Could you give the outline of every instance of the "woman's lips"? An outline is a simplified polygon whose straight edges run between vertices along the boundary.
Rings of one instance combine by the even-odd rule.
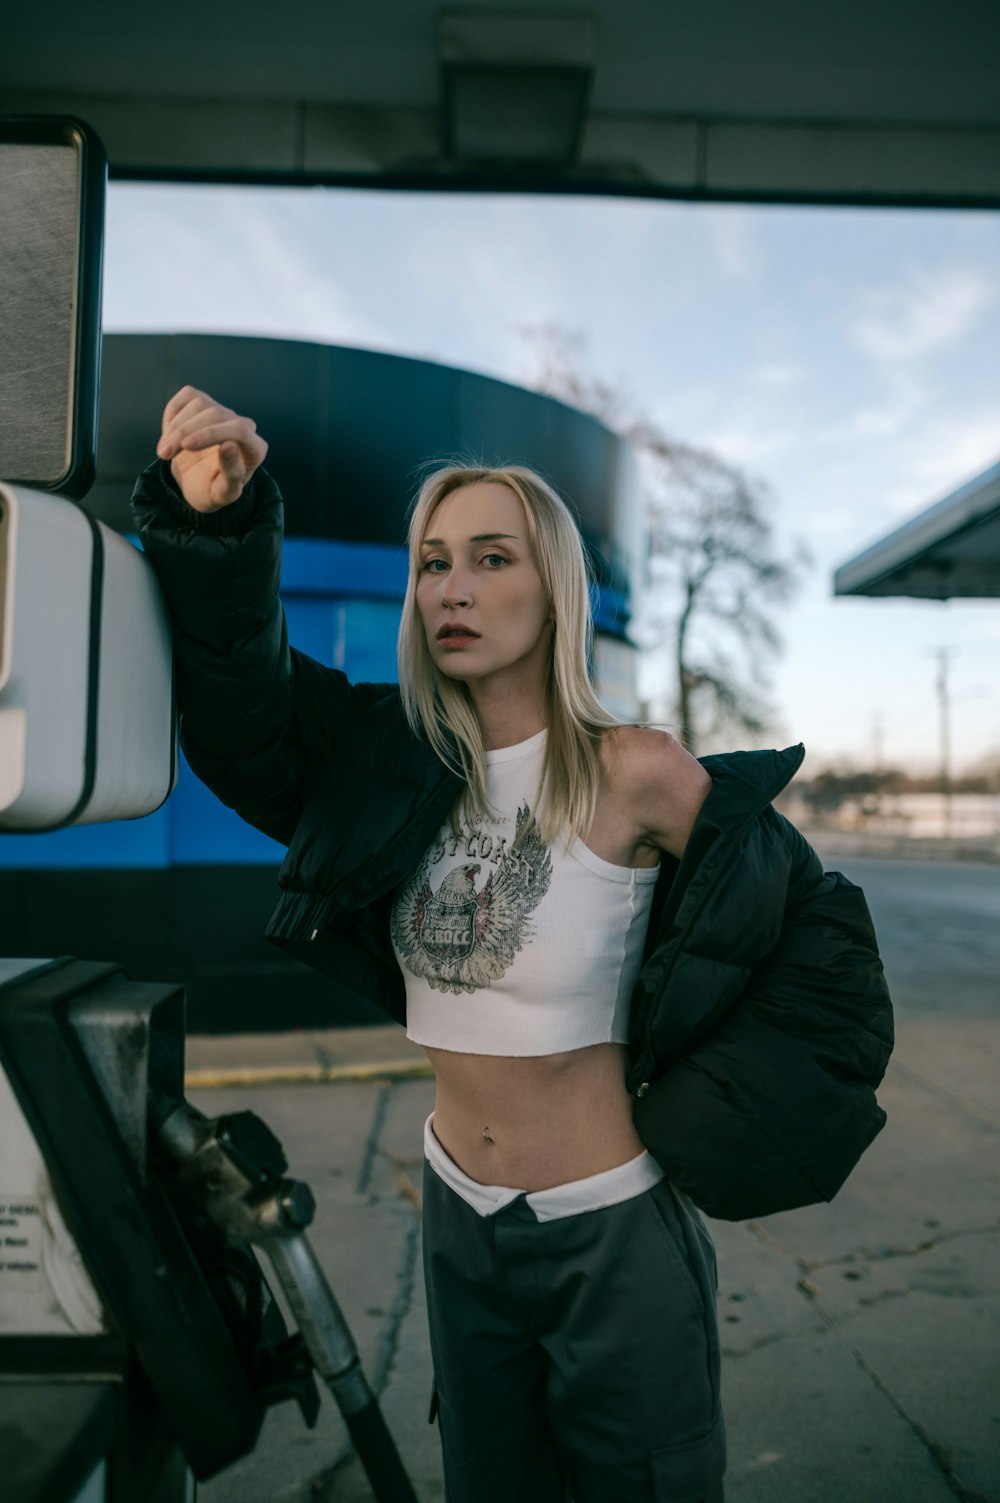
[[[438,644],[444,648],[449,649],[466,647],[479,640],[478,634],[467,632],[449,632],[438,637]]]
[[[465,647],[479,639],[479,634],[463,625],[455,625],[443,626],[437,635],[437,642],[444,647]]]

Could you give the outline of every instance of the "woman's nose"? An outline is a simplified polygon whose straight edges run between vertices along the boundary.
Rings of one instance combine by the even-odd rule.
[[[447,609],[466,607],[471,603],[471,588],[468,580],[463,580],[453,573],[448,579],[441,596],[442,605]]]

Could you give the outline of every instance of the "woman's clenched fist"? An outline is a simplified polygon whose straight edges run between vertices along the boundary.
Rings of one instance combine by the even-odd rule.
[[[269,446],[256,434],[256,426],[252,419],[241,417],[191,386],[184,386],[170,400],[164,410],[161,435],[156,452],[160,458],[170,460],[172,474],[187,503],[200,512],[215,511],[236,501],[256,468],[263,462]]]

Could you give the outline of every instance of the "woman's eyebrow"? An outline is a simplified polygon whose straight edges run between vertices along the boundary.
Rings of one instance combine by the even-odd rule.
[[[470,542],[493,541],[507,539],[519,541],[518,535],[510,534],[504,534],[497,532],[471,536]],[[421,547],[444,546],[444,540],[436,538],[426,538],[421,542]]]

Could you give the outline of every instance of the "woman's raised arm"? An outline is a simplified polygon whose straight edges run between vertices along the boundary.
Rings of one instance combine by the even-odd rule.
[[[160,458],[140,476],[131,499],[136,528],[162,587],[171,617],[182,747],[194,772],[220,799],[255,826],[287,844],[302,809],[307,773],[326,762],[341,731],[369,702],[391,690],[387,685],[351,685],[344,674],[290,649],[279,593],[284,508],[277,484],[260,466],[268,448],[251,419],[239,416],[188,385],[167,403],[157,450]]]

